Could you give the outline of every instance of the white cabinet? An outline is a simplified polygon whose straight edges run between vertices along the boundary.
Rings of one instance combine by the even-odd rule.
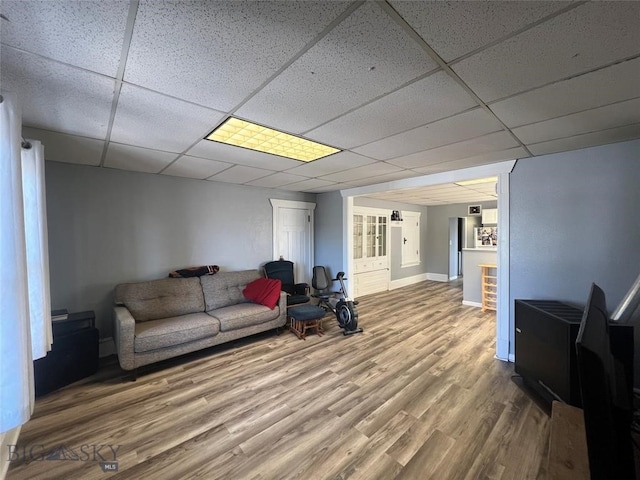
[[[354,297],[388,290],[389,280],[388,260],[389,216],[388,212],[371,210],[362,207],[354,209],[353,222],[353,249],[354,271]]]
[[[498,210],[496,209],[483,209],[482,212],[482,224],[485,225],[497,225],[498,221]]]

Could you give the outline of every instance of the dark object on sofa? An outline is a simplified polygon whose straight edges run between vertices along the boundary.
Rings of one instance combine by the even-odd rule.
[[[309,292],[311,287],[306,283],[295,283],[294,276],[294,264],[290,261],[281,259],[269,262],[264,265],[265,274],[267,278],[278,279],[282,282],[282,290],[287,293],[287,306],[298,305],[310,302]]]
[[[219,266],[215,265],[205,265],[203,266],[191,267],[174,271],[169,273],[169,277],[174,278],[184,278],[197,277],[205,275],[212,275],[216,274],[219,270]]]

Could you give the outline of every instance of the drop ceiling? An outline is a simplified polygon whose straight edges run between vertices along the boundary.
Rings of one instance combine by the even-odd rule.
[[[327,192],[626,140],[640,138],[640,2],[405,2],[137,1],[2,0],[0,12],[10,20],[1,20],[1,89],[17,93],[23,110],[24,137],[42,139],[48,160],[292,191]],[[293,160],[206,141],[205,136],[231,115],[336,147],[343,151],[307,164]],[[409,203],[432,204],[473,201],[494,198],[488,188],[445,186],[419,191],[398,191],[377,195]]]

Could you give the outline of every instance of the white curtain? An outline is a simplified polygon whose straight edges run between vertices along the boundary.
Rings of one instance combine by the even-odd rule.
[[[21,144],[21,117],[16,97],[13,93],[2,92],[0,98],[0,363],[0,433],[8,431],[25,423],[32,413],[34,404],[33,359],[45,355],[51,344],[51,331],[48,260],[42,146],[38,144],[32,147],[33,152],[26,152],[23,160]]]
[[[23,197],[28,276],[28,288],[32,355],[34,360],[44,357],[51,348],[52,340],[52,333],[50,299],[48,245],[44,164],[44,149],[40,141],[28,140],[27,145],[22,147],[21,157],[22,163]]]

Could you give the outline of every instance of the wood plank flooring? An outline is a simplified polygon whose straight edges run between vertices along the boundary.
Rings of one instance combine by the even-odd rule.
[[[494,359],[495,314],[462,305],[461,283],[422,282],[408,287],[361,298],[358,310],[364,333],[345,337],[332,316],[325,317],[325,336],[310,334],[304,342],[288,331],[277,336],[271,332],[143,369],[137,382],[130,382],[112,361],[91,378],[38,399],[33,417],[23,428],[7,479],[189,479],[461,479],[544,479],[549,435],[549,417],[511,378],[514,366]],[[117,461],[118,472],[103,472],[99,462]],[[51,451],[56,458],[63,452],[65,460],[44,460]]]

